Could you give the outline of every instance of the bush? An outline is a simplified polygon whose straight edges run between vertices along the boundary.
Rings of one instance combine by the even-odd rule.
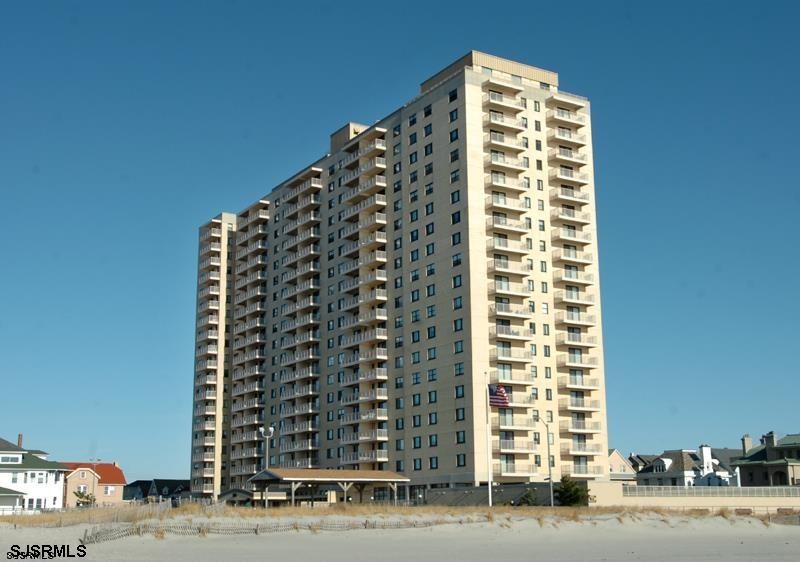
[[[537,502],[536,494],[534,490],[528,489],[516,502],[516,506],[534,506],[538,505]]]
[[[562,477],[560,486],[555,492],[556,499],[561,506],[588,506],[588,489],[584,486],[565,475]]]

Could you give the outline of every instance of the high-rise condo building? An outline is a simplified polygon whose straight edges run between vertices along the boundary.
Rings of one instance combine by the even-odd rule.
[[[607,437],[590,106],[586,98],[559,91],[557,73],[472,51],[422,83],[420,95],[372,126],[350,123],[331,135],[330,153],[297,172],[238,214],[222,213],[200,228],[191,453],[192,491],[215,496],[225,490],[248,487],[247,480],[265,466],[266,443],[258,428],[275,426],[269,448],[269,466],[393,470],[410,477],[413,486],[444,487],[481,484],[491,479],[501,482],[545,481],[550,468],[555,479],[566,473],[576,478],[607,478]]]

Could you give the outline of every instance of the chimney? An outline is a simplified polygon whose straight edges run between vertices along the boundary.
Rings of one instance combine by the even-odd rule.
[[[703,470],[702,474],[703,476],[710,473],[714,473],[712,458],[711,448],[708,444],[704,444],[699,447],[700,449],[702,462],[703,466]]]
[[[748,434],[744,434],[741,439],[742,447],[742,454],[747,456],[747,452],[752,448],[752,437]]]
[[[773,430],[769,432],[764,437],[764,444],[767,446],[772,447],[776,447],[777,445],[777,437]]]
[[[23,447],[23,434],[19,432],[17,442],[17,446],[21,448]]]

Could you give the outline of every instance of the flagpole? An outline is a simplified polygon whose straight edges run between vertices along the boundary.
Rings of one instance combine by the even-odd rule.
[[[492,474],[491,451],[491,435],[490,412],[489,389],[488,383],[485,384],[486,392],[485,390],[486,404],[486,419],[487,449],[486,458],[487,456],[487,470],[488,504],[491,508],[493,503],[492,492]],[[488,380],[488,373],[484,373],[487,375],[486,380]]]

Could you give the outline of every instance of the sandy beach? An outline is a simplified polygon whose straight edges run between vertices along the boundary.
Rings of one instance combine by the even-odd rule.
[[[413,529],[329,531],[298,531],[261,535],[188,537],[169,535],[159,539],[150,535],[87,545],[85,560],[163,560],[196,562],[218,560],[317,560],[350,562],[364,560],[496,560],[507,561],[533,559],[560,561],[608,560],[691,561],[727,560],[732,561],[800,561],[800,527],[765,523],[758,519],[714,517],[699,518],[650,514],[635,516],[600,516],[578,521],[561,520],[551,517],[535,519],[502,514],[490,522],[440,525]],[[55,528],[13,527],[5,525],[0,528],[0,546],[5,554],[13,545],[66,544],[75,552],[88,525]]]

